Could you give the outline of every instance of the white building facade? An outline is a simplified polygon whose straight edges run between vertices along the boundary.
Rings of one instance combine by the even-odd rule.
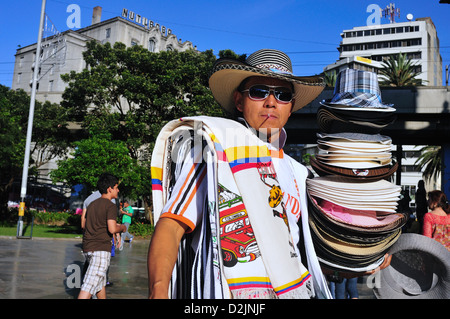
[[[335,63],[329,65],[324,68],[325,73],[334,70],[338,73],[342,70],[351,67],[375,72],[382,67],[381,63],[387,59],[392,55],[403,53],[412,60],[416,67],[421,73],[417,78],[421,79],[424,85],[435,86],[442,86],[442,59],[439,48],[439,40],[435,26],[430,18],[419,18],[413,21],[356,27],[348,30],[344,30],[341,34],[342,40],[338,48],[339,54],[339,60]]]
[[[61,75],[72,71],[81,72],[86,66],[82,54],[86,49],[86,45],[89,41],[96,40],[103,44],[108,42],[112,45],[117,42],[123,43],[128,47],[135,45],[140,45],[152,52],[159,52],[167,50],[184,51],[195,48],[190,41],[181,41],[167,28],[142,17],[131,11],[123,9],[122,16],[101,21],[101,7],[94,8],[92,23],[90,26],[75,31],[71,30],[43,39],[40,63],[40,72],[36,99],[42,102],[49,101],[53,103],[60,103],[62,94],[67,86],[61,79]],[[31,92],[32,71],[36,60],[36,51],[37,43],[18,49],[15,58],[15,64],[12,85],[11,89],[22,89],[27,92]]]

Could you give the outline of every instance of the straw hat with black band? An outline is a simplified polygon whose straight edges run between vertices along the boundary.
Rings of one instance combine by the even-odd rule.
[[[245,62],[230,58],[222,58],[217,60],[214,65],[209,81],[209,86],[213,95],[220,105],[227,111],[231,113],[235,113],[235,107],[233,99],[233,94],[245,78],[256,76],[260,76],[274,78],[286,81],[293,85],[294,93],[293,99],[295,99],[292,112],[297,111],[312,101],[321,93],[325,86],[323,79],[318,76],[297,76],[293,74],[291,59],[284,53],[280,51],[271,49],[263,49],[255,52],[248,56]]]

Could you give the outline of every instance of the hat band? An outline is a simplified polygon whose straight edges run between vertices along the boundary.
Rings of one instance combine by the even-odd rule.
[[[277,64],[259,64],[255,66],[257,68],[269,70],[277,73],[279,72],[291,74],[293,73],[288,69],[287,68]]]
[[[352,92],[344,92],[342,93],[338,93],[334,95],[330,102],[330,103],[335,104],[351,105],[359,107],[387,108],[393,105],[391,104],[383,104],[379,95],[370,93]]]

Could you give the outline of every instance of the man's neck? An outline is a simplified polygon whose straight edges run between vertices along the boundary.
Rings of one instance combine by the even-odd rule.
[[[111,200],[113,199],[112,194],[108,193],[104,194],[102,194],[101,197],[102,198],[106,199]]]
[[[246,126],[251,129],[254,130],[259,139],[260,139],[265,142],[270,144],[276,148],[278,149],[282,149],[283,148],[286,141],[287,135],[284,129],[285,128],[277,129],[271,129],[270,131],[266,129],[260,129],[260,130],[253,128],[249,125],[245,119],[240,117],[238,120],[239,121]]]

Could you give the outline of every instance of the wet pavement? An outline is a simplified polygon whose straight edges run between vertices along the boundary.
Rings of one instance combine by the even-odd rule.
[[[81,274],[84,263],[84,257],[82,253],[81,239],[43,239],[39,238],[27,239],[17,239],[13,237],[0,237],[0,299],[72,299],[77,298],[82,281]],[[148,240],[135,240],[131,243],[125,242],[123,251],[117,251],[111,262],[108,279],[113,285],[107,286],[107,299],[145,299],[148,295],[147,262]]]
[[[77,298],[82,281],[81,277],[84,261],[81,244],[81,239],[46,239],[42,238],[24,239],[17,239],[13,237],[0,237],[0,299],[72,299]],[[111,262],[108,279],[112,284],[106,288],[107,299],[146,299],[148,295],[147,255],[149,240],[133,240],[132,243],[125,242],[123,251],[117,251]],[[359,299],[375,299],[371,289],[367,287],[367,280],[364,276],[358,282]]]

